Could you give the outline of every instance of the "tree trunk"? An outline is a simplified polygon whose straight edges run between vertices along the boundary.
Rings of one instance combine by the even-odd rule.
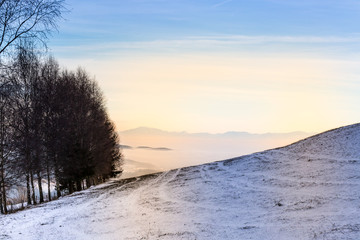
[[[55,174],[56,186],[57,198],[60,198],[61,196],[60,186],[59,179],[59,171],[57,163],[57,157],[55,157],[55,165],[54,163],[55,167],[54,165],[55,169]]]
[[[47,178],[48,188],[47,186],[48,190],[47,188],[48,192],[48,201],[51,201],[51,194],[50,183],[51,185],[50,178],[50,172],[49,161],[47,161]]]
[[[32,196],[33,204],[35,205],[37,204],[36,199],[35,192],[34,181],[33,174],[34,173],[30,172],[30,179],[32,191]]]
[[[2,164],[1,168],[0,177],[1,175],[0,182],[0,203],[1,213],[5,214],[7,213],[6,202],[5,186],[4,173],[4,169]],[[4,197],[5,195],[5,199]]]
[[[72,194],[74,191],[74,189],[72,181],[69,181],[68,186],[69,184],[69,189],[68,187],[69,191],[69,194]]]
[[[61,196],[60,186],[59,181],[60,180],[56,179],[56,186],[57,198],[60,198]]]
[[[4,213],[6,214],[8,213],[7,206],[6,190],[5,188],[4,179],[2,179],[2,200],[4,204]]]
[[[38,182],[39,194],[40,200],[39,198],[40,203],[43,203],[44,201],[42,186],[42,179],[40,171],[38,171],[37,174],[38,178]]]
[[[90,182],[90,178],[88,176],[86,179],[86,188],[90,188],[91,184]]]
[[[76,189],[77,191],[81,191],[82,189],[81,184],[81,180],[77,180],[76,183]]]
[[[31,205],[32,204],[31,200],[31,196],[30,183],[29,174],[27,174],[26,177],[27,193],[27,201],[28,205]]]
[[[4,211],[3,204],[1,190],[0,193],[0,213],[3,214],[4,214]],[[1,184],[0,187],[1,189]]]

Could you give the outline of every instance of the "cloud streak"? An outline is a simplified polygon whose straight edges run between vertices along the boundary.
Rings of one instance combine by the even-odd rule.
[[[140,41],[126,42],[126,41],[103,44],[89,44],[66,46],[60,46],[54,47],[55,53],[77,53],[92,54],[98,52],[99,54],[108,56],[122,52],[145,51],[149,52],[158,51],[156,52],[170,51],[170,52],[179,50],[184,51],[207,51],[222,50],[220,51],[232,50],[244,47],[253,46],[265,46],[273,44],[292,45],[306,45],[309,47],[314,46],[318,47],[320,43],[322,47],[338,44],[350,44],[360,42],[360,36],[355,35],[347,37],[331,36],[269,36],[227,35],[219,35],[215,36],[192,36],[179,39]]]
[[[228,3],[234,1],[232,0],[227,0],[220,2],[212,6],[214,8],[216,8]]]

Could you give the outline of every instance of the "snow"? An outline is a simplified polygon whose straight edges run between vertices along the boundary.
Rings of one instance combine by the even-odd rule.
[[[8,212],[13,210],[15,211],[27,206],[26,195],[26,186],[18,186],[17,188],[13,188],[8,191],[7,192],[7,201],[11,204],[7,205]],[[43,196],[45,201],[48,201],[48,183],[46,179],[42,179],[42,184]],[[38,203],[40,198],[39,192],[39,188],[37,180],[34,181],[35,197]],[[50,192],[52,199],[56,198],[55,182],[50,182]]]
[[[106,183],[21,212],[0,217],[0,239],[328,239],[360,239],[360,123],[317,135],[286,147],[265,151],[228,160],[128,179],[113,179]]]

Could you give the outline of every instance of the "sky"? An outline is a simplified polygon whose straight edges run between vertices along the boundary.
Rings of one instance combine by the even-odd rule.
[[[254,133],[303,131],[318,132],[358,122],[360,118],[360,24],[360,2],[353,0],[199,0],[66,0],[68,12],[64,14],[64,20],[59,23],[59,31],[49,39],[50,52],[59,60],[61,66],[71,69],[83,66],[97,80],[105,95],[110,116],[120,131],[142,126],[158,128],[170,131],[204,132],[217,133],[231,131],[246,131]]]

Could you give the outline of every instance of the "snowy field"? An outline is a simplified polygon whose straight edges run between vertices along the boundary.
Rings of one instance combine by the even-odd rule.
[[[307,139],[286,147],[253,154],[229,160],[179,169],[132,179],[114,180],[102,185],[64,197],[56,201],[13,214],[0,217],[0,239],[159,239],[302,239],[360,239],[360,125],[356,124],[324,133]]]

